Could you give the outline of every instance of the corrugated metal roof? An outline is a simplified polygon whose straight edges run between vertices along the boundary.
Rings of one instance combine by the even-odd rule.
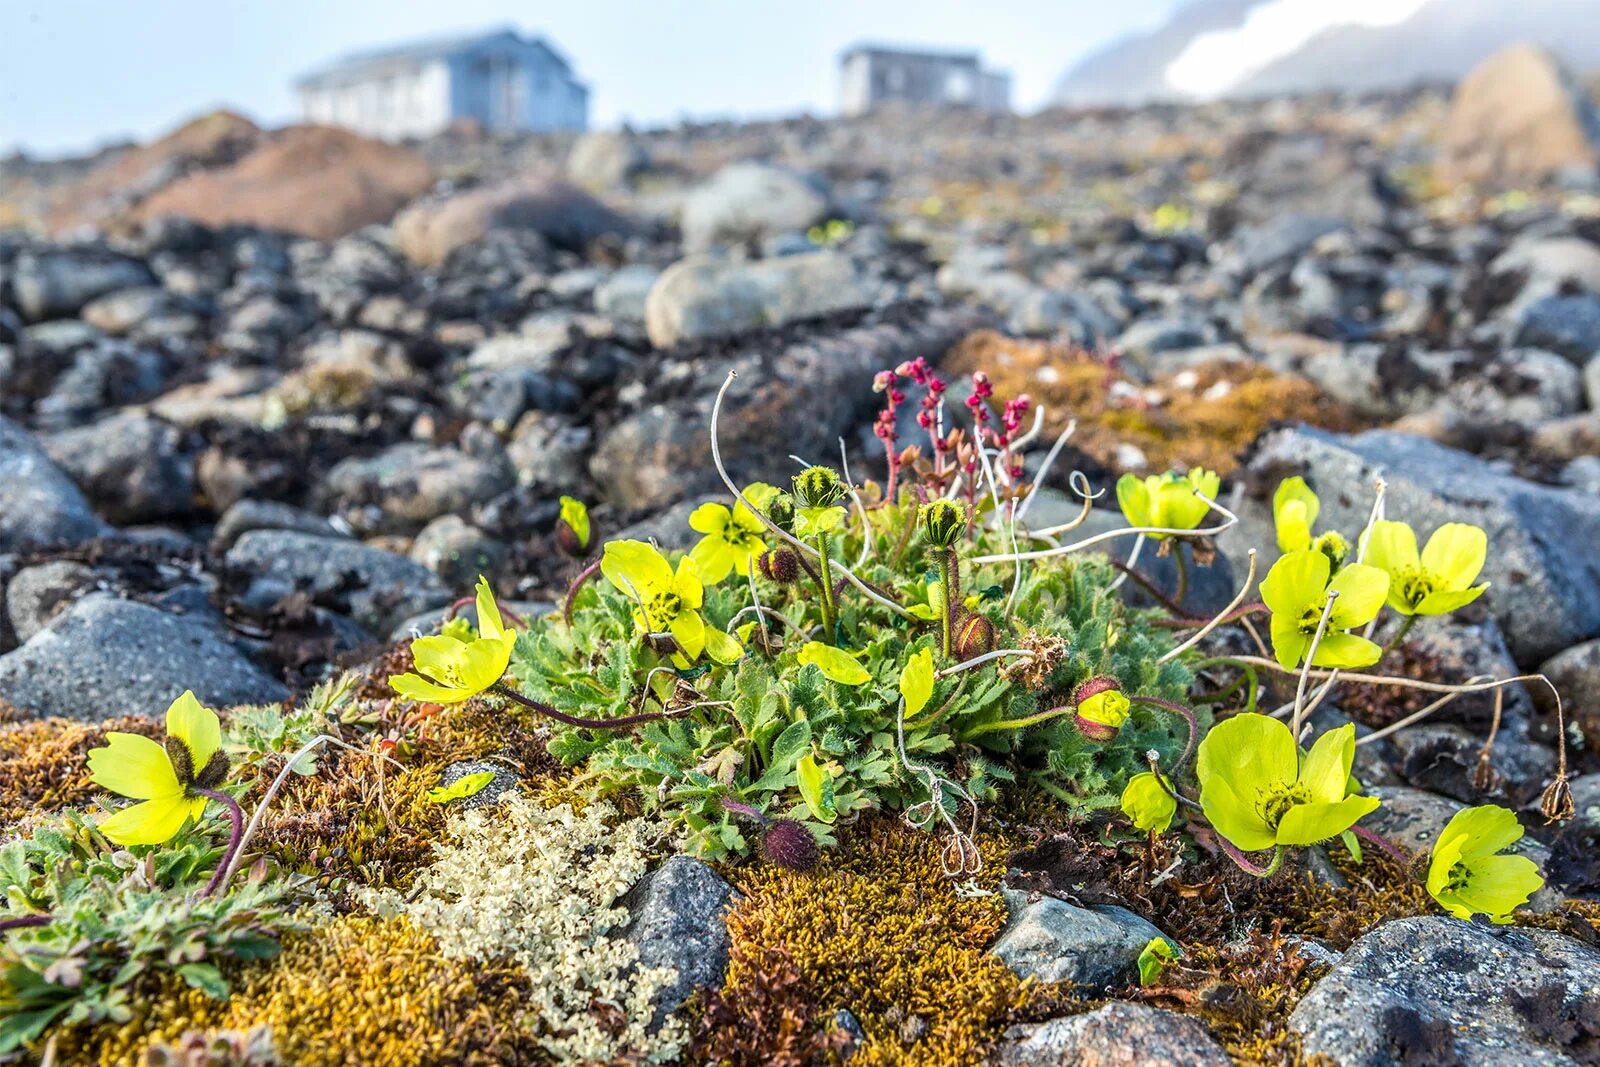
[[[565,56],[544,38],[537,35],[524,38],[511,25],[474,33],[441,36],[394,46],[349,53],[301,75],[295,82],[296,87],[306,88],[334,80],[357,80],[394,70],[409,69],[426,62],[451,56],[499,39],[507,39],[518,44],[535,46],[545,50],[570,76],[571,68]]]

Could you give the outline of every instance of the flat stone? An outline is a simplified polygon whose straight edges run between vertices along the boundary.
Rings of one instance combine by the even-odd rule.
[[[139,261],[97,250],[66,250],[37,254],[27,253],[19,257],[12,271],[12,284],[18,306],[26,320],[31,322],[73,316],[93,299],[117,290],[150,285],[156,282],[149,269]]]
[[[874,292],[848,257],[825,251],[751,263],[722,260],[709,257],[691,257],[670,266],[652,286],[646,301],[646,327],[651,342],[662,349],[693,340],[730,336],[870,305]]]
[[[14,634],[19,642],[26,642],[69,606],[75,597],[93,585],[95,578],[93,569],[79,562],[70,560],[54,560],[21,569],[5,586],[5,606]]]
[[[246,658],[206,617],[173,614],[150,605],[95,592],[82,598],[21,647],[0,657],[0,698],[41,716],[52,715],[93,722],[130,714],[159,716],[184,689],[192,689],[202,703],[215,707],[276,702],[288,698],[289,690]]]
[[[726,911],[736,903],[740,895],[704,862],[677,854],[640,880],[621,902],[633,915],[622,935],[636,946],[642,966],[674,968],[678,977],[659,991],[654,999],[657,1023],[683,1004],[696,988],[720,986],[726,970],[730,941],[725,924]]]
[[[1052,1019],[1043,1023],[1015,1028],[999,1051],[999,1062],[1005,1067],[1209,1067],[1227,1067],[1232,1061],[1197,1018],[1137,1003],[1114,1002],[1086,1014]]]
[[[348,459],[337,464],[326,476],[324,491],[347,507],[379,509],[384,517],[377,528],[415,529],[443,515],[464,512],[510,488],[515,480],[508,464],[450,448],[442,448],[416,443],[403,443],[372,457]]]
[[[1050,983],[1066,982],[1099,989],[1126,980],[1136,969],[1138,956],[1151,939],[1164,936],[1158,928],[1123,907],[1103,904],[1083,909],[1049,896],[1019,906],[1013,899],[1013,916],[991,950],[1020,976]],[[1008,893],[1008,899],[1022,894]]]
[[[1357,941],[1289,1016],[1289,1028],[1302,1036],[1307,1056],[1323,1055],[1343,1067],[1397,1067],[1420,1062],[1481,1067],[1571,1067],[1596,1061],[1593,1005],[1600,996],[1600,951],[1568,937],[1544,930],[1485,926],[1442,917],[1417,917],[1387,922]]]

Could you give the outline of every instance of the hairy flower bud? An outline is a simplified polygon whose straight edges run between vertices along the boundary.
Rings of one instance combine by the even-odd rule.
[[[959,659],[967,660],[993,651],[995,643],[995,626],[986,616],[972,611],[963,615],[958,621],[952,635],[952,650]]]
[[[1327,556],[1332,567],[1338,568],[1348,556],[1351,550],[1351,546],[1349,542],[1343,535],[1336,531],[1327,531],[1316,537],[1312,543],[1312,547]]]
[[[777,527],[788,533],[793,532],[795,514],[794,499],[790,494],[779,492],[773,495],[767,506],[767,516]]]
[[[1115,679],[1107,676],[1096,676],[1081,684],[1074,695],[1073,702],[1076,707],[1075,722],[1086,739],[1098,742],[1108,742],[1115,739],[1128,716],[1130,702]]]
[[[785,547],[779,547],[761,554],[757,560],[757,566],[763,576],[771,581],[782,584],[789,584],[796,580],[799,574],[800,567],[798,558],[792,549]]]
[[[965,534],[967,522],[967,512],[964,504],[954,501],[941,499],[922,506],[920,516],[924,532],[930,544],[937,548],[944,549],[951,547]]]
[[[794,494],[807,508],[827,508],[838,504],[848,493],[836,471],[824,466],[811,466],[793,477]]]
[[[820,859],[820,850],[812,832],[802,823],[788,819],[780,819],[772,822],[761,839],[761,848],[766,859],[773,865],[800,872],[808,872],[816,867]]]

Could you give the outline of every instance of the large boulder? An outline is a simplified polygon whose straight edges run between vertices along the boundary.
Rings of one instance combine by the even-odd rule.
[[[753,243],[770,236],[807,230],[811,226],[826,220],[829,209],[829,195],[816,179],[781,168],[757,162],[739,162],[724,167],[709,182],[690,193],[684,203],[682,217],[683,242],[689,251],[703,251],[719,244]]]
[[[0,416],[0,552],[13,551],[26,547],[80,541],[100,536],[109,532],[72,480],[53,463],[46,452],[29,434],[5,417]]]
[[[737,335],[762,328],[869,306],[873,299],[873,290],[852,261],[839,253],[821,251],[752,263],[728,261],[702,256],[692,256],[667,268],[651,289],[645,304],[646,326],[650,341],[658,347],[670,347],[688,341]]]
[[[95,424],[52,434],[43,443],[48,452],[109,520],[121,524],[148,522],[187,514],[193,511],[196,484],[194,456],[184,447],[183,433],[165,421],[134,411],[124,411]]]
[[[24,318],[31,322],[73,316],[96,298],[117,290],[154,285],[155,277],[144,263],[93,246],[22,254],[11,270],[11,283],[16,303]]]
[[[215,706],[275,702],[289,697],[289,690],[246,658],[210,619],[173,613],[155,606],[97,593],[84,596],[21,647],[0,657],[0,699],[37,714],[98,721],[129,714],[159,716],[184,689],[192,689],[202,703]]]
[[[138,220],[180,216],[213,226],[247,224],[324,240],[334,240],[370,224],[388,222],[400,208],[427,190],[433,180],[428,162],[414,151],[330,127],[292,125],[231,165],[194,172],[164,187],[140,203],[132,212]]]
[[[578,187],[561,181],[515,180],[470,190],[442,199],[413,205],[394,220],[396,244],[411,262],[423,266],[438,266],[455,250],[497,231],[517,231],[537,233],[553,246],[578,250],[604,234],[624,234],[630,231],[628,221]]]
[[[1394,1067],[1416,1063],[1471,1065],[1475,1067],[1575,1067],[1596,1062],[1600,1041],[1594,1031],[1593,1005],[1600,997],[1600,950],[1546,930],[1482,926],[1444,917],[1417,917],[1388,922],[1358,940],[1304,998],[1289,1017],[1290,1029],[1301,1036],[1307,1056],[1324,1056],[1343,1067]]]
[[[348,614],[373,634],[388,634],[398,622],[449,600],[450,592],[428,568],[393,553],[352,540],[284,530],[257,529],[242,534],[225,556],[226,563],[254,576],[244,598],[255,603],[268,603],[294,592],[303,592]]]
[[[1319,528],[1337,528],[1353,534],[1363,528],[1370,512],[1374,481],[1380,470],[1388,485],[1387,514],[1412,524],[1422,545],[1435,528],[1452,520],[1476,524],[1486,529],[1490,548],[1482,577],[1493,584],[1482,600],[1499,623],[1516,661],[1529,665],[1600,633],[1600,569],[1591,547],[1600,543],[1600,500],[1577,492],[1550,488],[1507,475],[1482,460],[1416,436],[1376,430],[1349,437],[1297,426],[1264,436],[1249,469],[1263,484],[1293,473],[1303,473],[1322,498]]]
[[[1452,179],[1499,184],[1539,181],[1566,167],[1595,167],[1600,160],[1600,120],[1581,83],[1548,51],[1534,44],[1513,44],[1483,61],[1464,78],[1456,90],[1442,133],[1444,173]]]

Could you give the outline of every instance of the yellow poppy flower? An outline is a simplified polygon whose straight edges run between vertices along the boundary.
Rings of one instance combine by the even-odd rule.
[[[1429,894],[1455,917],[1468,920],[1475,914],[1484,914],[1497,924],[1512,923],[1511,913],[1526,902],[1545,883],[1537,864],[1526,856],[1499,856],[1500,851],[1519,840],[1525,834],[1514,813],[1498,805],[1486,805],[1457,811],[1440,835],[1433,848],[1426,883]]]
[[[1130,526],[1185,530],[1197,528],[1207,515],[1210,506],[1196,495],[1196,491],[1214,501],[1220,491],[1220,477],[1215,473],[1198,467],[1190,470],[1187,475],[1172,472],[1140,478],[1130,474],[1123,475],[1116,487],[1118,502]],[[1154,539],[1168,538],[1169,534],[1149,534]]]
[[[680,560],[675,571],[662,554],[649,543],[633,540],[607,542],[602,558],[601,572],[617,589],[635,600],[634,623],[643,633],[670,633],[677,645],[672,661],[679,667],[687,667],[704,652],[720,662],[735,662],[742,651],[736,639],[706,624],[700,614],[704,593],[696,562],[688,556]]]
[[[1380,647],[1359,635],[1343,632],[1369,623],[1381,609],[1389,589],[1389,575],[1375,567],[1352,563],[1330,576],[1331,564],[1327,554],[1314,549],[1287,553],[1276,562],[1259,588],[1263,601],[1271,611],[1271,637],[1277,663],[1289,670],[1301,664],[1318,628],[1331,591],[1339,593],[1312,662],[1314,666],[1346,668],[1370,666],[1382,656]]]
[[[145,736],[118,732],[106,734],[107,746],[87,753],[92,781],[105,789],[141,801],[97,823],[101,833],[119,845],[158,845],[171,839],[190,818],[199,820],[209,800],[195,790],[214,790],[228,775],[228,760],[221,750],[220,722],[215,712],[202,706],[191,691],[186,691],[171,704],[166,714],[167,737],[164,746]]]
[[[478,624],[476,637],[465,639],[458,633],[447,632],[417,639],[411,643],[416,672],[389,677],[390,686],[403,698],[426,703],[447,704],[461,703],[487,690],[500,681],[507,669],[516,637],[516,630],[505,627],[487,580],[479,576],[476,601]]]
[[[1437,528],[1419,555],[1415,532],[1405,522],[1379,521],[1374,524],[1367,547],[1367,560],[1391,575],[1387,603],[1403,615],[1445,615],[1477,599],[1488,587],[1489,582],[1473,586],[1486,561],[1487,537],[1483,528],[1463,523],[1447,523]]]
[[[690,553],[703,583],[713,585],[720,583],[732,572],[744,577],[749,576],[751,560],[768,550],[763,537],[766,526],[741,500],[731,509],[724,504],[713,502],[702,503],[689,517],[689,526],[704,535]],[[755,507],[762,507],[778,490],[760,482],[745,488],[744,495]]]

